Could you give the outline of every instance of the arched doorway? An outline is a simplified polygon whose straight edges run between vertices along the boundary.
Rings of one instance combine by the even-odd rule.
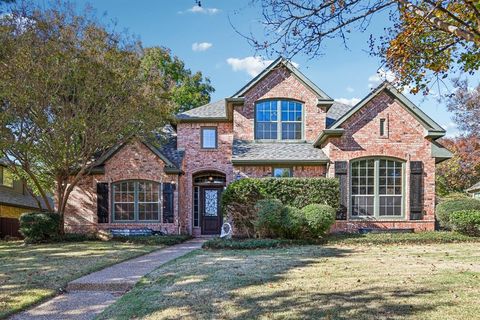
[[[216,171],[205,171],[195,174],[193,177],[193,193],[194,197],[193,208],[193,226],[201,228],[201,234],[209,235],[220,234],[220,231],[222,223],[222,216],[220,206],[220,198],[226,184],[226,178],[224,174]]]

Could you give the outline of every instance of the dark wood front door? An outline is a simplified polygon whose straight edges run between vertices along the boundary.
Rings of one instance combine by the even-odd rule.
[[[202,234],[220,234],[220,231],[222,223],[222,216],[220,210],[220,199],[223,188],[215,187],[201,187],[201,199],[202,197],[201,206]]]

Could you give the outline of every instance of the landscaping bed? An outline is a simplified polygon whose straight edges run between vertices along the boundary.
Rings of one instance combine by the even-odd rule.
[[[128,239],[124,238],[119,241],[92,241],[85,237],[73,236],[66,236],[64,242],[25,245],[22,241],[0,241],[0,319],[24,309],[62,291],[67,283],[79,277],[119,262],[148,253],[171,244],[179,243],[189,238],[181,236],[162,236],[135,238]]]
[[[376,245],[399,244],[423,244],[473,242],[480,242],[480,237],[471,237],[455,232],[447,232],[434,231],[430,232],[406,233],[378,233],[356,234],[352,233],[332,234],[320,239],[306,239],[302,240],[286,239],[232,239],[226,240],[218,238],[211,239],[203,244],[203,249],[228,249],[245,250],[275,248],[282,248],[291,246],[323,244],[365,244]]]

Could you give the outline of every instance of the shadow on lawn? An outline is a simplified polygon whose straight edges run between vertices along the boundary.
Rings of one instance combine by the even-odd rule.
[[[102,315],[102,319],[126,319],[139,317],[166,318],[170,319],[191,318],[198,319],[211,318],[246,319],[277,317],[342,319],[361,318],[383,318],[402,317],[436,308],[434,304],[400,304],[397,300],[433,294],[431,290],[405,290],[400,287],[390,288],[371,286],[355,289],[357,283],[352,283],[352,289],[341,291],[334,288],[310,290],[297,286],[289,286],[284,283],[292,280],[286,277],[292,272],[303,272],[296,269],[315,264],[321,264],[332,258],[340,258],[337,265],[341,266],[341,258],[351,253],[350,249],[312,246],[299,249],[279,249],[275,250],[203,252],[192,257],[184,258],[149,275],[146,281],[120,300]],[[320,273],[318,277],[326,276]]]

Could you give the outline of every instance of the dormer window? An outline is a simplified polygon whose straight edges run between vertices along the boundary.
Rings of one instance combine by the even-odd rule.
[[[299,102],[288,100],[266,100],[266,101],[257,102],[255,112],[255,140],[301,140],[303,135],[303,105]]]

